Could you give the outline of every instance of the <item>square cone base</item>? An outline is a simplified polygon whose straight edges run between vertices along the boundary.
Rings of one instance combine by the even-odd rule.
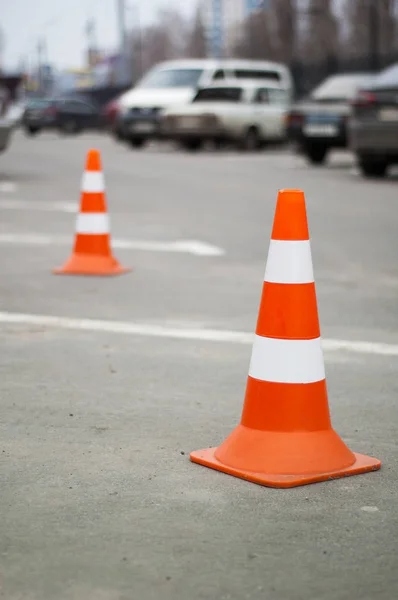
[[[53,274],[62,275],[92,276],[103,277],[115,276],[124,274],[129,272],[133,269],[122,267],[114,257],[94,257],[90,255],[73,255],[63,266],[52,270]]]
[[[313,474],[292,474],[258,473],[234,468],[226,465],[217,460],[214,455],[217,448],[211,448],[197,451],[190,453],[190,461],[219,471],[247,481],[268,487],[279,488],[289,488],[351,476],[378,470],[381,466],[381,461],[375,458],[369,457],[365,455],[354,453],[356,460],[354,464],[349,467],[343,469],[325,473]]]

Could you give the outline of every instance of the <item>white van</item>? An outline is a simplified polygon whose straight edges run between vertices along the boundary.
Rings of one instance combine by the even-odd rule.
[[[230,80],[255,79],[267,80],[276,83],[287,92],[290,100],[293,96],[293,81],[288,67],[284,64],[270,61],[227,59],[223,60],[205,59],[187,59],[163,62],[150,69],[137,84],[134,88],[124,93],[118,100],[118,133],[134,147],[142,147],[147,140],[158,136],[158,120],[163,110],[172,106],[190,103],[199,87],[208,85],[214,81]]]

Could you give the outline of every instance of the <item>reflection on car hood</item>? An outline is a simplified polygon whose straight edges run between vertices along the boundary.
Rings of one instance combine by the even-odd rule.
[[[339,115],[343,116],[349,114],[351,109],[349,102],[335,102],[316,102],[308,100],[306,101],[296,103],[291,107],[291,111],[299,111],[306,114],[321,113],[327,115],[327,114],[334,115]]]
[[[158,107],[162,108],[177,104],[182,104],[191,102],[196,92],[194,89],[188,88],[154,89],[147,89],[133,88],[124,94],[119,100],[119,102],[122,108],[143,107]]]

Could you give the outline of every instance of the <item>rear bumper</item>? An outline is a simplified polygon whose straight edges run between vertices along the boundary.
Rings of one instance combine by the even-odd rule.
[[[159,125],[159,121],[156,119],[137,119],[129,117],[125,117],[118,120],[115,126],[122,136],[128,139],[130,138],[151,139],[156,139],[162,136]]]
[[[355,153],[378,156],[398,156],[398,122],[389,123],[379,122],[354,122],[351,123],[349,133],[350,147]]]
[[[225,130],[220,128],[196,128],[186,129],[172,128],[168,129],[163,127],[162,132],[162,136],[170,140],[186,140],[190,139],[213,140],[231,140],[235,137]]]
[[[287,131],[287,135],[289,142],[292,142],[302,148],[315,145],[321,145],[333,148],[346,148],[348,145],[348,138],[346,129],[340,129],[336,135],[307,135],[302,129],[288,128]]]

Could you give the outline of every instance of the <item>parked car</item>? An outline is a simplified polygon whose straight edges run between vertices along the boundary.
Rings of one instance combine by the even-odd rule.
[[[35,135],[44,130],[53,129],[61,131],[65,133],[77,133],[89,129],[98,129],[102,128],[104,121],[104,117],[101,108],[92,102],[93,101],[78,97],[58,97],[56,98],[50,98],[34,99],[29,102],[26,107],[22,119],[22,126],[28,135]]]
[[[285,119],[289,104],[288,93],[276,84],[250,80],[239,83],[235,81],[226,81],[201,88],[195,96],[191,104],[177,106],[166,110],[160,120],[161,133],[163,137],[176,141],[185,149],[199,150],[207,140],[219,145],[225,143],[232,143],[242,149],[252,151],[259,149],[267,142],[281,142],[286,138]]]
[[[164,110],[177,104],[189,104],[199,88],[209,85],[213,82],[234,79],[237,84],[248,79],[253,79],[272,82],[284,89],[291,99],[293,95],[293,81],[288,67],[281,63],[269,61],[225,59],[221,60],[205,59],[165,61],[156,65],[146,73],[136,86],[122,95],[118,100],[118,114],[115,120],[115,126],[113,130],[117,137],[127,140],[135,148],[143,147],[149,139],[159,138],[159,118]]]
[[[360,88],[370,84],[374,78],[374,74],[364,73],[350,73],[337,75],[329,77],[313,90],[307,98],[293,105],[288,115],[287,131],[289,140],[294,144],[298,152],[303,154],[311,164],[318,165],[324,163],[331,149],[338,148],[344,149],[348,147],[347,126],[351,109],[350,103]]]
[[[367,177],[382,177],[386,175],[390,165],[398,164],[398,63],[385,69],[376,77],[371,85],[359,91],[352,104],[352,116],[349,130],[350,146],[356,156],[359,167],[363,175]]]

